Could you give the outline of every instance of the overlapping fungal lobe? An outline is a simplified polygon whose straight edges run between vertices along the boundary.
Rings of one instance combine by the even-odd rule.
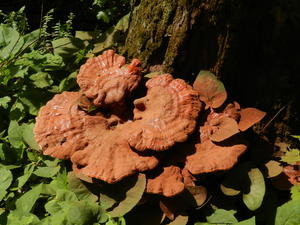
[[[161,151],[166,150],[172,146],[177,142],[182,142],[186,140],[189,134],[194,131],[198,114],[201,109],[201,104],[199,100],[198,92],[194,90],[184,81],[180,79],[174,79],[170,74],[163,74],[155,77],[147,81],[146,85],[148,89],[147,94],[144,98],[141,98],[134,101],[134,121],[132,125],[134,126],[131,130],[128,142],[135,150],[142,151],[149,149],[157,151]]]
[[[82,92],[89,98],[93,100],[93,104],[97,106],[101,106],[113,104],[122,102],[125,96],[132,92],[136,88],[139,83],[141,79],[140,72],[141,72],[140,61],[137,59],[133,59],[129,65],[125,65],[125,58],[117,54],[112,50],[106,50],[103,54],[93,58],[88,59],[86,63],[81,66],[79,73],[77,77],[77,82],[80,87]]]
[[[86,176],[102,180],[109,183],[114,183],[130,175],[154,169],[158,164],[159,160],[156,156],[148,155],[141,155],[131,149],[127,142],[127,132],[131,132],[120,126],[114,130],[106,133],[97,141],[83,150],[75,152],[72,156],[71,159],[74,165],[73,167],[75,172],[80,173]]]
[[[100,115],[91,116],[77,106],[82,96],[82,93],[76,92],[63,92],[62,94],[58,94],[44,106],[40,110],[38,115],[36,118],[36,124],[34,130],[35,139],[40,146],[45,155],[50,155],[57,158],[64,159],[70,158],[74,152],[84,149],[89,143],[91,138],[87,137],[86,131],[94,127],[98,127],[99,135],[107,128],[107,122],[105,118]]]
[[[166,197],[172,197],[180,193],[184,190],[185,186],[183,182],[183,175],[181,174],[181,170],[179,167],[172,165],[168,166],[165,166],[161,172],[156,176],[152,177],[147,177],[147,182],[146,191],[147,193],[158,194],[162,195]]]
[[[207,138],[200,143],[195,145],[196,149],[194,153],[186,157],[186,161],[185,168],[193,174],[196,175],[204,173],[217,172],[215,171],[227,170],[231,169],[237,162],[240,155],[241,155],[246,151],[247,147],[247,143],[240,135],[236,135],[220,143],[215,143],[208,138]]]

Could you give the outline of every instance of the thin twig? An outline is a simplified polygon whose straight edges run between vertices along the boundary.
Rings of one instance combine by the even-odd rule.
[[[284,106],[273,116],[263,128],[262,131],[264,131],[270,124],[280,113],[286,106]]]

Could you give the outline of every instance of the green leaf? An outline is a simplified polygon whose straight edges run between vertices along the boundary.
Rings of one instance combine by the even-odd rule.
[[[29,164],[25,166],[24,171],[22,176],[18,177],[16,181],[17,183],[17,189],[19,189],[28,181],[34,170],[35,166],[36,165],[30,164]]]
[[[234,215],[236,212],[235,210],[231,210],[217,209],[213,214],[207,217],[206,216],[207,222],[212,223],[236,223],[238,222]]]
[[[49,178],[54,176],[59,172],[60,168],[60,166],[55,166],[57,167],[37,167],[37,168],[33,173],[38,176],[41,177]]]
[[[88,200],[94,202],[98,201],[98,197],[89,190],[87,186],[88,184],[76,177],[77,176],[73,173],[75,172],[69,172],[68,175],[68,183],[69,189],[75,193],[79,200]]]
[[[14,55],[19,51],[20,51],[22,47],[24,44],[24,40],[17,31],[7,25],[3,24],[0,24],[0,58],[5,59],[6,59]]]
[[[220,80],[218,80],[214,74],[208,71],[200,71],[193,85],[193,88],[198,91],[199,91],[200,96],[200,100],[204,102],[206,105],[206,109],[209,107],[216,108],[220,107],[223,104],[227,97],[227,93],[223,84]]]
[[[30,212],[33,207],[35,203],[38,199],[42,190],[42,185],[40,184],[28,191],[24,194],[18,199],[16,200],[16,204],[15,202],[16,208],[15,213],[21,217],[21,216]]]
[[[300,200],[300,185],[296,185],[292,186],[290,191],[291,193],[291,199],[294,200]]]
[[[254,216],[246,220],[241,221],[237,223],[234,223],[234,225],[256,225],[255,217]]]
[[[277,210],[275,220],[275,225],[299,225],[300,223],[300,200],[293,200],[291,201],[290,201],[277,208]]]
[[[99,221],[104,221],[104,223],[107,219],[107,217],[104,213],[104,212],[97,203],[94,203],[86,201],[80,201],[76,202],[73,202],[68,210],[67,214],[67,218],[70,223],[76,225],[90,225]]]
[[[119,217],[124,215],[128,212],[138,203],[142,196],[144,192],[146,185],[146,179],[144,174],[140,174],[137,176],[132,176],[122,180],[118,183],[106,186],[107,190],[101,192],[100,197],[100,204],[112,206],[111,202],[119,204],[112,209],[109,213],[112,217]]]
[[[50,75],[48,73],[44,72],[38,72],[34,74],[29,77],[30,79],[31,80],[32,80],[34,85],[39,88],[43,88],[51,86],[53,84],[53,80],[52,80]]]
[[[23,135],[21,126],[19,126],[18,122],[14,120],[11,120],[9,125],[8,132],[8,138],[11,145],[16,148],[20,148],[23,142]]]
[[[281,157],[281,161],[285,162],[292,165],[299,161],[300,161],[300,150],[298,149],[291,149],[291,150],[286,152],[284,156]]]
[[[265,185],[264,178],[262,174],[258,168],[253,168],[248,172],[248,176],[249,176],[251,182],[250,189],[249,193],[245,194],[243,194],[243,200],[245,204],[248,208],[249,209],[253,211],[257,209],[261,206],[265,193]]]
[[[61,38],[52,41],[52,45],[54,50],[54,54],[57,55],[58,55],[64,58],[69,58],[73,56],[73,54],[77,52],[85,47],[84,43],[81,39],[77,38]]]
[[[13,105],[11,108],[9,116],[10,120],[14,120],[19,121],[24,118],[26,114],[24,106],[21,102],[17,100]]]
[[[2,200],[6,193],[7,188],[11,185],[13,178],[11,171],[4,168],[0,168],[0,201]]]
[[[241,191],[239,190],[237,190],[233,188],[226,187],[226,186],[222,184],[220,185],[221,191],[222,191],[224,195],[230,196],[234,196],[239,194]]]
[[[8,108],[8,104],[11,100],[12,99],[8,96],[4,96],[6,97],[1,97],[0,100],[0,107],[4,107],[2,108],[6,109]]]
[[[32,149],[36,150],[40,150],[40,148],[36,141],[35,140],[33,131],[35,124],[33,123],[28,123],[26,124],[22,124],[22,131],[23,141]]]
[[[40,220],[38,218],[36,215],[29,213],[28,213],[25,215],[19,215],[14,212],[13,212],[9,214],[8,217],[7,225],[39,225]]]
[[[293,137],[299,140],[300,140],[300,135],[290,135]]]
[[[77,72],[74,72],[72,73],[67,77],[62,80],[59,85],[59,90],[60,92],[67,91],[75,87],[77,84],[76,82]]]

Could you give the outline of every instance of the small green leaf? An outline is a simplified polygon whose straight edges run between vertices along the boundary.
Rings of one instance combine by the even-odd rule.
[[[4,96],[6,97],[1,97],[0,100],[0,107],[4,107],[2,108],[6,109],[8,108],[8,104],[11,100],[12,99],[8,96]]]
[[[75,176],[74,172],[69,172],[68,175],[68,185],[69,189],[75,193],[79,200],[88,200],[94,202],[98,201],[98,197],[91,192],[87,187],[87,183],[86,183]]]
[[[21,217],[21,216],[30,212],[33,207],[35,203],[38,199],[42,190],[42,185],[40,184],[28,191],[24,194],[18,199],[17,199],[15,204],[16,206],[16,208],[15,213]]]
[[[68,58],[72,57],[75,52],[77,52],[85,47],[84,43],[81,39],[75,38],[62,38],[54,40],[53,39],[52,43],[55,55],[58,55],[64,58]]]
[[[14,120],[11,120],[9,125],[8,132],[8,138],[11,145],[16,148],[20,148],[23,142],[23,136],[21,126],[19,126],[18,122]]]
[[[275,225],[299,225],[300,223],[300,200],[293,200],[291,201],[290,201],[277,208],[277,210],[275,220]]]
[[[11,171],[4,168],[0,168],[0,201],[2,200],[6,193],[6,189],[11,185],[13,178]]]
[[[224,195],[230,196],[234,196],[239,194],[239,193],[242,191],[231,188],[224,186],[226,185],[221,184],[220,186],[221,190],[222,191]]]
[[[35,140],[33,130],[35,124],[33,123],[30,123],[26,124],[22,124],[23,141],[27,144],[28,144],[30,148],[36,150],[40,150],[40,148],[36,141]]]
[[[34,85],[39,88],[43,88],[48,87],[53,84],[53,80],[52,80],[50,75],[48,73],[44,72],[38,72],[34,74],[29,77],[30,79],[31,80],[32,80]]]
[[[241,221],[237,223],[232,224],[235,225],[256,225],[255,217],[254,216],[246,220]]]
[[[57,167],[37,167],[37,168],[33,173],[38,176],[41,177],[50,178],[56,175],[60,169],[60,166],[55,166]]]
[[[284,156],[281,157],[281,161],[285,162],[292,165],[299,161],[300,161],[300,150],[298,149],[291,149],[291,150],[286,152]]]
[[[17,189],[19,189],[28,181],[34,170],[35,166],[36,165],[30,164],[29,164],[25,166],[24,170],[23,175],[17,178]]]
[[[291,193],[291,199],[294,200],[300,200],[300,185],[296,185],[292,186],[290,191]]]
[[[248,172],[248,176],[249,176],[251,182],[250,189],[249,193],[245,194],[243,194],[243,200],[245,204],[248,208],[249,209],[253,211],[257,209],[261,206],[265,193],[265,185],[264,178],[262,174],[258,168],[253,168]]]
[[[221,223],[219,224],[228,223],[234,223],[238,222],[234,215],[236,212],[235,210],[231,210],[217,209],[213,214],[207,217],[207,222],[212,223]]]
[[[24,105],[19,101],[17,100],[13,105],[10,110],[10,114],[9,115],[10,120],[14,120],[19,121],[24,118],[26,114]]]

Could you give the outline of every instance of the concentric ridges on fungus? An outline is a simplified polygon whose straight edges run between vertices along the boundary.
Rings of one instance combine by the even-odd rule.
[[[136,149],[142,151],[147,149],[158,150],[156,151],[166,150],[177,142],[181,142],[185,141],[190,133],[194,130],[196,123],[196,119],[201,108],[201,104],[198,97],[198,93],[192,89],[192,87],[180,79],[173,79],[171,75],[167,74],[157,76],[147,81],[146,85],[148,89],[147,95],[143,98],[135,100],[134,119],[137,120],[142,128],[132,132],[129,141],[130,145]]]
[[[105,130],[106,120],[100,116],[91,116],[78,109],[78,101],[82,94],[78,92],[63,92],[62,94],[58,94],[44,106],[40,110],[38,115],[36,118],[36,124],[34,130],[34,135],[37,142],[45,154],[62,159],[68,158],[75,152],[83,149],[87,146],[89,141],[85,133],[91,125],[94,126],[102,126]]]
[[[101,55],[87,60],[85,64],[81,66],[80,71],[77,77],[77,81],[82,91],[88,98],[92,99],[94,104],[97,106],[102,106],[106,104],[110,104],[122,102],[127,94],[128,94],[136,88],[141,79],[140,74],[141,69],[140,66],[140,61],[137,59],[133,59],[129,65],[125,65],[125,58],[116,54],[113,50],[108,50]]]

